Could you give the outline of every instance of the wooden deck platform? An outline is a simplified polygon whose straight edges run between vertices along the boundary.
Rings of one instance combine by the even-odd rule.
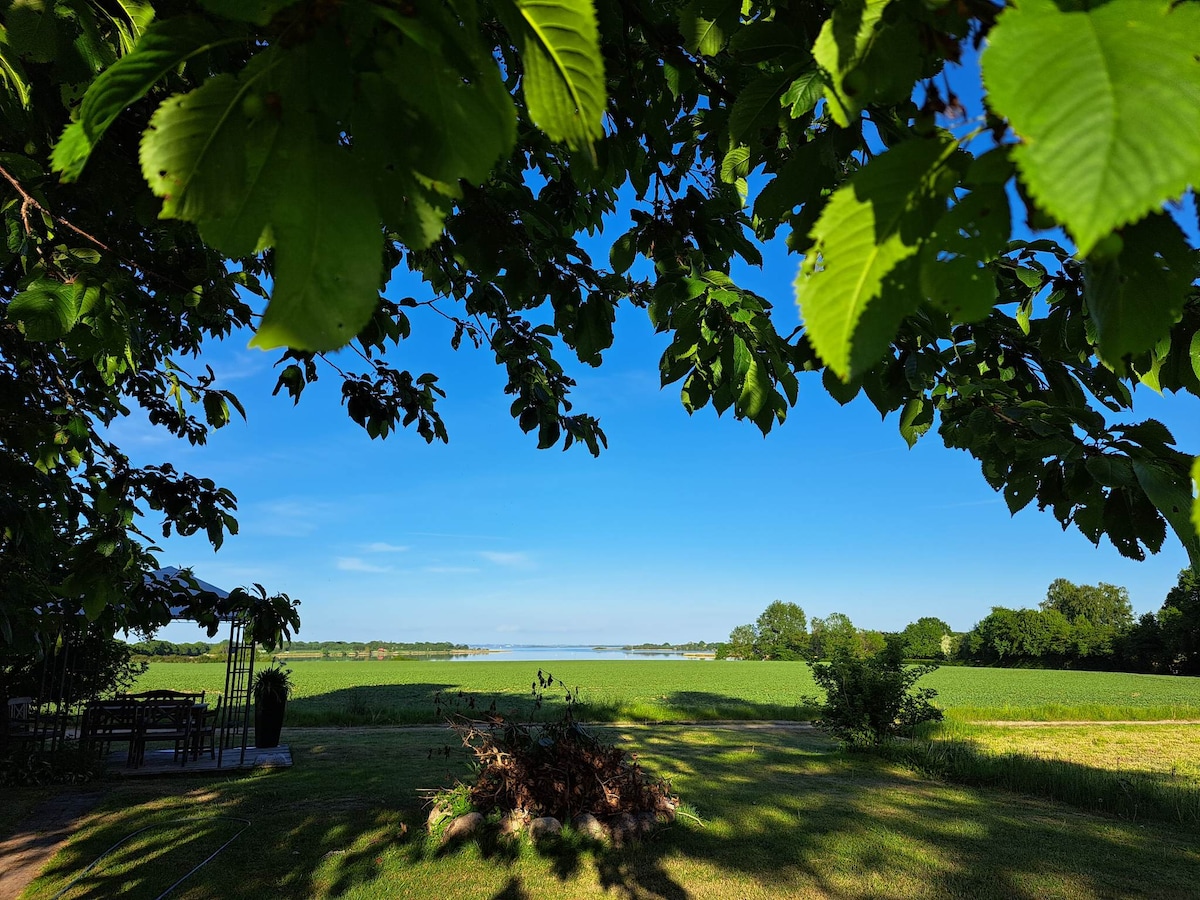
[[[146,749],[143,765],[132,769],[126,764],[127,756],[125,750],[112,751],[105,760],[108,773],[120,777],[193,776],[224,773],[255,768],[290,768],[293,762],[289,744],[273,748],[246,747],[244,764],[240,747],[225,751],[219,767],[216,759],[209,758],[206,754],[197,759],[189,759],[182,766],[171,749]]]

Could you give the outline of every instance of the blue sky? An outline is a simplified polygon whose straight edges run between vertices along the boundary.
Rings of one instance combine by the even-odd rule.
[[[567,643],[717,640],[777,599],[799,603],[811,616],[844,611],[860,626],[896,630],[921,615],[938,615],[957,629],[967,629],[994,605],[1036,605],[1054,578],[1125,585],[1138,612],[1157,609],[1187,558],[1175,542],[1142,564],[1123,559],[1107,542],[1098,548],[1032,507],[1012,517],[967,454],[945,449],[933,431],[908,451],[891,416],[885,423],[864,397],[838,408],[813,375],[802,378],[800,402],[785,424],[765,438],[751,425],[704,410],[689,418],[675,388],[659,389],[657,358],[666,344],[638,309],[627,309],[618,320],[616,344],[599,370],[575,364],[577,408],[599,416],[611,448],[595,460],[582,449],[539,451],[509,416],[501,374],[486,351],[449,350],[450,329],[437,316],[419,316],[395,363],[441,375],[450,444],[429,446],[408,431],[374,442],[344,415],[334,372],[307,390],[299,406],[272,394],[274,356],[246,348],[245,334],[215,345],[204,358],[244,402],[249,416],[213,434],[207,447],[191,448],[132,418],[117,425],[114,435],[138,462],[170,461],[231,488],[238,497],[241,532],[215,554],[202,538],[165,540],[163,564],[193,567],[199,577],[226,588],[255,582],[302,599],[303,640],[436,640],[478,643]],[[1171,427],[1184,450],[1200,450],[1199,405],[1195,397],[1159,397],[1143,387],[1136,392],[1138,417],[1157,417]],[[798,321],[791,285],[797,263],[778,252],[744,281],[774,301],[781,326]],[[193,628],[177,624],[160,635],[175,640],[198,639]]]
[[[226,588],[255,582],[301,599],[302,640],[448,640],[475,643],[617,643],[723,639],[775,599],[799,603],[811,617],[842,611],[860,626],[893,630],[927,614],[967,630],[994,606],[1035,606],[1054,578],[1125,585],[1137,613],[1156,610],[1188,560],[1175,539],[1142,564],[1124,559],[1106,541],[1098,548],[1031,506],[1013,518],[966,453],[944,449],[934,429],[910,451],[898,433],[895,414],[884,423],[864,396],[842,409],[824,393],[817,375],[802,376],[800,401],[785,424],[764,438],[754,426],[703,410],[690,418],[679,403],[678,386],[659,389],[657,361],[668,339],[654,334],[644,312],[628,308],[618,315],[615,345],[600,369],[567,365],[579,381],[575,408],[600,417],[611,447],[596,460],[583,449],[539,451],[509,416],[501,372],[487,351],[450,350],[448,322],[414,309],[413,336],[391,358],[397,366],[440,375],[450,444],[429,446],[408,431],[374,442],[340,408],[340,381],[328,368],[295,409],[286,397],[272,397],[275,355],[247,349],[245,333],[212,347],[204,358],[246,405],[249,421],[236,420],[197,449],[175,441],[137,418],[118,423],[113,434],[138,463],[168,461],[231,488],[239,499],[240,531],[216,555],[201,537],[163,541],[163,565],[191,566],[199,577]],[[767,248],[764,269],[736,272],[739,282],[772,300],[782,333],[799,323],[792,285],[799,260],[777,244]],[[1185,452],[1200,452],[1200,400],[1137,389],[1134,419],[1157,418],[1169,426]],[[974,112],[981,106],[972,58],[954,84]],[[429,298],[420,284],[398,275],[388,293]],[[203,639],[194,627],[171,625],[159,635],[174,640]],[[588,250],[605,259],[608,243],[629,226],[619,224]]]

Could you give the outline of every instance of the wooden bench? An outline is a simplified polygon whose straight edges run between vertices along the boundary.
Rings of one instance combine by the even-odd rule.
[[[171,741],[174,745],[174,759],[179,761],[181,765],[185,764],[191,748],[194,724],[197,714],[203,714],[203,707],[199,707],[191,700],[148,700],[142,701],[141,735],[138,741],[136,765],[141,765],[144,760],[146,743]]]
[[[105,752],[115,743],[128,743],[127,766],[137,766],[140,760],[139,744],[141,740],[143,705],[135,700],[113,700],[109,701],[95,701],[88,703],[84,710],[80,731],[80,742],[86,746],[91,746]]]

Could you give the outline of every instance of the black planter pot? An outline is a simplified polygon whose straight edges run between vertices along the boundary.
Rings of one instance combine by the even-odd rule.
[[[286,698],[281,699],[267,699],[255,702],[255,746],[259,748],[273,748],[279,745],[280,735],[286,708]]]

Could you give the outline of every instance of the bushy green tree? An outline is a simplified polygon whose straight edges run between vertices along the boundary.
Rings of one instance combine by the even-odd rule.
[[[755,624],[758,651],[763,659],[797,660],[803,659],[808,649],[809,638],[806,613],[795,603],[775,600],[758,617]]]
[[[1059,578],[1052,582],[1047,591],[1046,597],[1040,604],[1041,610],[1056,610],[1061,613],[1072,623],[1085,618],[1094,626],[1119,630],[1127,628],[1133,623],[1133,611],[1126,588],[1104,583],[1096,585],[1076,585],[1066,579]]]
[[[1176,586],[1171,589],[1158,615],[1158,621],[1168,670],[1175,674],[1188,675],[1200,675],[1200,574],[1193,567],[1180,572]]]
[[[852,748],[875,746],[897,735],[909,733],[921,722],[941,720],[943,712],[931,703],[937,692],[930,688],[912,688],[917,680],[936,669],[935,665],[904,665],[904,640],[897,635],[890,635],[883,650],[867,658],[839,648],[827,662],[811,663],[814,680],[826,693],[817,724],[830,732]]]
[[[938,659],[945,658],[945,638],[953,633],[949,625],[938,617],[921,617],[915,622],[911,623],[901,632],[905,654],[910,658],[929,659]]]
[[[838,655],[864,656],[863,649],[858,630],[845,614],[834,612],[822,618],[812,619],[811,654],[813,659],[831,659]]]
[[[728,658],[749,659],[759,658],[756,645],[757,635],[753,626],[749,624],[738,625],[732,630],[728,641],[720,644],[717,651],[717,658],[722,659]]]
[[[717,658],[795,660],[803,659],[808,648],[807,618],[803,609],[794,603],[775,600],[764,610],[753,624],[739,625],[732,630],[728,641],[718,646]]]

